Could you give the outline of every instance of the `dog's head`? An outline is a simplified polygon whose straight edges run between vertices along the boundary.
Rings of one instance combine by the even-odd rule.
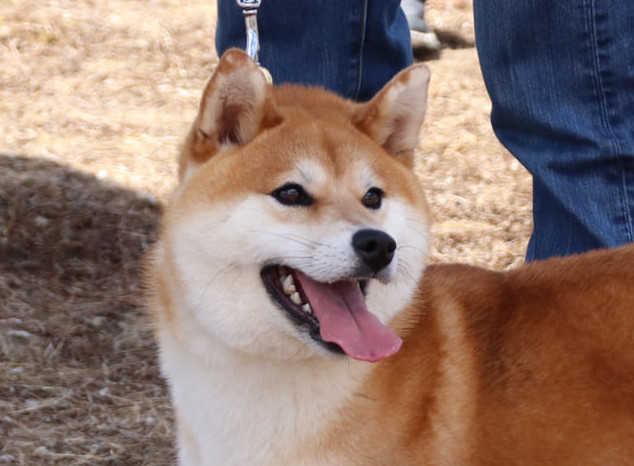
[[[360,360],[376,361],[397,352],[402,340],[387,326],[411,298],[422,273],[428,245],[429,218],[424,195],[412,168],[414,152],[425,111],[429,71],[424,65],[412,66],[398,75],[370,102],[356,104],[320,89],[295,86],[271,87],[255,64],[239,49],[226,52],[205,90],[198,115],[182,151],[180,172],[181,183],[166,213],[160,249],[161,283],[179,296],[174,302],[173,319],[196,319],[198,329],[224,345],[246,353],[265,353],[270,357],[283,358],[344,354]]]

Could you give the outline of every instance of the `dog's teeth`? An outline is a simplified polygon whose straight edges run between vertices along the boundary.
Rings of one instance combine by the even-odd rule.
[[[294,284],[294,280],[292,275],[287,275],[281,279],[281,282],[284,293],[289,296],[296,292],[296,288]]]
[[[311,304],[306,303],[300,308],[305,312],[310,314],[312,313],[312,309],[310,305]]]
[[[290,297],[291,301],[296,304],[301,306],[302,302],[299,292],[295,292],[290,295]]]

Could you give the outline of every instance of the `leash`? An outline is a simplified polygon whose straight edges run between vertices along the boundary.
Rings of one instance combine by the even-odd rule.
[[[261,4],[261,0],[236,0],[237,5],[241,8],[245,19],[246,37],[246,44],[245,51],[255,62],[258,66],[260,70],[264,75],[268,83],[272,85],[273,81],[272,76],[268,69],[260,65],[258,55],[260,49],[260,45],[257,21],[257,12]]]

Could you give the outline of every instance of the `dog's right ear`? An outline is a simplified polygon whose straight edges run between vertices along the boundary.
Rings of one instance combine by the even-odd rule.
[[[264,74],[255,63],[244,51],[233,48],[225,52],[221,58],[214,74],[205,88],[197,117],[181,154],[179,173],[181,180],[214,155],[234,147],[248,144],[263,128],[275,126],[279,121],[270,102],[269,95],[271,87]]]
[[[357,127],[363,131],[390,154],[407,166],[413,167],[414,152],[419,142],[419,135],[425,114],[430,72],[425,64],[416,64],[402,71],[389,81],[369,102],[359,105],[354,116],[354,121]]]

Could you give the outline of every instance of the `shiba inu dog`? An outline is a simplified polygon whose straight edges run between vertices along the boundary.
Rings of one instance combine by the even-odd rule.
[[[201,107],[180,156],[180,183],[165,213],[160,240],[152,257],[148,280],[152,288],[150,308],[176,412],[180,464],[190,465],[323,465],[634,464],[634,249],[630,247],[531,264],[514,271],[499,273],[462,265],[424,266],[429,244],[430,217],[421,185],[411,167],[425,111],[429,70],[421,64],[402,71],[368,103],[351,103],[321,89],[290,86],[270,87],[254,63],[239,49],[224,54],[202,97]]]

